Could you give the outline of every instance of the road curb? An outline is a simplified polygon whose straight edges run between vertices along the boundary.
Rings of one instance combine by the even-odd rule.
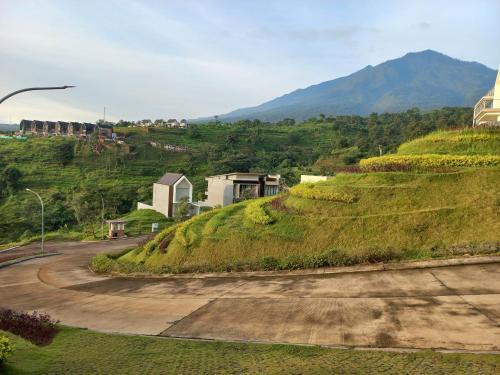
[[[132,273],[128,274],[122,273],[113,273],[107,275],[113,277],[148,278],[158,279],[167,278],[176,278],[180,279],[185,278],[189,279],[220,278],[251,277],[271,277],[294,276],[317,276],[333,274],[360,273],[381,271],[404,270],[420,269],[457,266],[483,264],[500,263],[500,254],[491,256],[479,256],[462,258],[440,259],[394,263],[383,263],[338,267],[332,267],[312,269],[269,271],[253,271],[231,272],[196,273],[176,274],[162,274],[156,275],[152,274]]]
[[[57,255],[59,255],[59,253],[47,253],[45,254],[41,254],[29,256],[24,257],[11,260],[1,263],[0,264],[0,268],[8,267],[8,266],[19,263],[29,260],[38,258],[42,258]]]
[[[13,250],[20,247],[20,245],[16,245],[18,246],[14,246],[6,249],[0,250],[0,253],[6,252],[12,250]]]

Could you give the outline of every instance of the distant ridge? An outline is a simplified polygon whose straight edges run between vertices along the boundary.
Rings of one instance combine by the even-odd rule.
[[[402,57],[384,62],[376,66],[368,66],[350,75],[296,90],[255,107],[243,108],[219,116],[219,120],[230,121],[245,119],[259,119],[265,121],[278,121],[284,118],[292,118],[302,120],[321,114],[330,115],[366,115],[373,112],[401,112],[413,107],[418,107],[423,110],[428,110],[450,106],[460,107],[471,106],[495,83],[496,71],[476,62],[465,62],[432,50],[408,53]]]
[[[4,124],[0,123],[0,131],[7,132],[5,131],[11,132],[9,131],[14,131],[19,130],[19,125],[17,124]]]

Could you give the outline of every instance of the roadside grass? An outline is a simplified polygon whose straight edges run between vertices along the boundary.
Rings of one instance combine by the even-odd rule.
[[[327,195],[349,192],[355,199],[348,202],[312,199],[291,195],[281,197],[282,209],[273,208],[271,204],[266,205],[266,211],[274,220],[264,225],[248,219],[246,207],[269,199],[247,201],[226,207],[192,219],[177,230],[175,237],[164,251],[154,250],[147,256],[144,250],[138,249],[134,253],[141,263],[159,272],[195,272],[269,269],[271,263],[275,269],[305,268],[407,260],[428,259],[463,255],[500,254],[499,192],[500,168],[468,168],[450,173],[414,173],[386,172],[355,174],[340,174],[329,180],[312,184]],[[135,260],[125,256],[127,263]]]
[[[0,371],[6,375],[29,374],[87,374],[91,373],[110,374],[239,374],[288,374],[309,373],[320,374],[343,373],[396,374],[409,373],[442,374],[497,374],[500,370],[500,356],[491,354],[445,354],[427,350],[411,353],[402,353],[367,350],[351,350],[335,349],[311,346],[268,344],[234,343],[211,341],[183,340],[164,338],[97,333],[93,331],[61,326],[61,330],[50,345],[43,347],[38,347],[17,336],[1,332],[13,340],[16,349]]]

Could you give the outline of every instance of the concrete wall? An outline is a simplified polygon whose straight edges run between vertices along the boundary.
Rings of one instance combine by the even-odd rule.
[[[138,202],[137,205],[137,210],[144,209],[154,209],[152,205],[150,205],[140,202]]]
[[[231,180],[216,178],[207,178],[208,183],[208,187],[207,191],[208,195],[206,202],[212,207],[217,205],[224,206],[228,205],[233,203],[233,181]]]
[[[156,211],[161,213],[165,215],[166,217],[170,217],[169,213],[170,193],[170,186],[161,184],[155,183],[153,185],[153,207]]]
[[[301,179],[300,182],[302,183],[307,182],[311,183],[312,182],[324,181],[328,179],[328,177],[326,176],[308,175],[301,175]]]

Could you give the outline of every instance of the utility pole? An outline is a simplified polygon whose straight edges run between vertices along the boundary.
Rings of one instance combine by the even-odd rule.
[[[60,86],[58,87],[37,87],[27,88],[15,91],[7,95],[0,99],[0,104],[9,98],[20,93],[30,91],[50,90],[59,90],[63,89],[72,88],[76,86]]]
[[[101,215],[101,240],[104,239],[104,200],[102,194],[101,197],[102,208]]]
[[[103,118],[104,122],[105,124],[106,122],[106,107],[104,106]]]
[[[39,194],[28,188],[26,188],[26,191],[28,191],[36,195],[40,201],[41,205],[42,221],[42,226],[41,230],[42,232],[41,247],[41,251],[42,255],[44,254],[44,206],[43,201]]]

